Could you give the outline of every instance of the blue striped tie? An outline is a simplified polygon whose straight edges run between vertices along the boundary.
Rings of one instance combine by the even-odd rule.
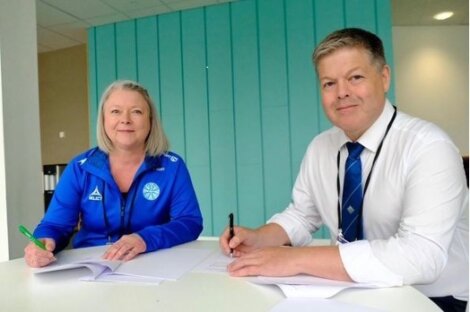
[[[359,220],[360,212],[362,208],[363,199],[362,180],[361,175],[362,171],[360,155],[364,148],[361,144],[356,142],[354,143],[348,142],[347,145],[349,155],[346,161],[343,191],[342,208],[342,228],[344,237],[348,242],[363,239],[362,220]]]

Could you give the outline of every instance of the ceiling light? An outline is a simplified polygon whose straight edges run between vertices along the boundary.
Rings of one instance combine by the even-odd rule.
[[[444,11],[446,12],[441,12],[433,16],[434,19],[439,20],[444,20],[449,18],[455,14],[451,11]]]

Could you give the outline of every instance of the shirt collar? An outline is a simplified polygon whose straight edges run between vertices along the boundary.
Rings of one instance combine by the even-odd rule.
[[[366,131],[357,141],[367,149],[372,152],[375,153],[385,133],[387,126],[391,119],[394,112],[394,108],[387,98],[386,100],[383,111],[374,123]],[[351,141],[343,131],[339,131],[338,150],[346,144],[346,143]]]

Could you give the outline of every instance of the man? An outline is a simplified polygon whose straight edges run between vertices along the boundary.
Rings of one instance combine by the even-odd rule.
[[[272,217],[266,225],[254,230],[235,226],[233,238],[227,229],[221,236],[220,247],[226,253],[232,252],[236,259],[227,269],[234,276],[258,275],[273,276],[288,276],[302,273],[337,280],[375,283],[382,286],[413,285],[435,301],[442,308],[449,311],[454,307],[463,311],[468,300],[468,190],[459,151],[444,132],[434,125],[396,110],[385,97],[390,85],[390,69],[385,60],[382,42],[375,34],[359,29],[352,28],[337,31],[326,37],[314,51],[313,59],[321,87],[322,102],[325,113],[334,126],[313,139],[306,152],[292,194],[292,201],[284,211]],[[309,246],[312,235],[323,223],[329,228],[331,237],[336,238],[336,244],[329,246]]]

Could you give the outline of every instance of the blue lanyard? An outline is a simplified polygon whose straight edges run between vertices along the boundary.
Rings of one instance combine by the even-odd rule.
[[[120,236],[130,233],[131,219],[133,212],[134,208],[135,198],[137,191],[131,193],[132,199],[130,203],[130,207],[127,225],[124,225],[125,221],[125,208],[129,198],[128,199],[129,193],[128,194],[127,199],[125,199],[123,204],[121,205],[120,210],[121,223]],[[105,205],[105,191],[106,187],[103,183],[102,207],[103,211],[104,222],[106,227],[106,232],[108,240],[107,244],[111,244],[112,242],[111,230],[108,217],[107,212]]]

